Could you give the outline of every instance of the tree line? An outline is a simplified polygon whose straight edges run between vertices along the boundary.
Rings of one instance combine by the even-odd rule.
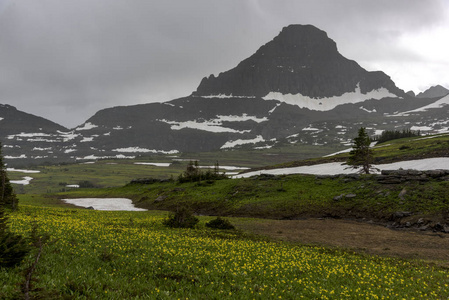
[[[388,130],[382,132],[382,134],[374,137],[373,140],[379,142],[377,143],[381,143],[392,140],[397,139],[409,137],[414,137],[422,135],[420,130],[416,131],[414,131],[410,129],[405,129],[401,131],[397,130],[390,131]]]

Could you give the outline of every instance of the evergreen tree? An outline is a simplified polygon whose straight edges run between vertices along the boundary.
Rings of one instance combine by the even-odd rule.
[[[0,146],[0,267],[13,267],[20,263],[24,257],[29,251],[28,245],[25,239],[21,236],[10,232],[8,226],[8,219],[6,213],[6,209],[7,207],[15,209],[17,204],[17,199],[9,182],[3,162],[3,157],[1,151],[1,143]]]
[[[364,127],[361,127],[358,132],[358,136],[354,140],[354,144],[353,148],[350,152],[349,158],[347,162],[348,165],[352,166],[352,168],[357,168],[361,167],[361,173],[369,174],[372,168],[372,164],[374,160],[373,151],[370,147],[371,140],[366,131]]]
[[[0,142],[0,205],[3,205],[14,210],[17,206],[18,201],[16,196],[11,185],[7,175],[5,166],[3,160],[2,150],[2,146]]]

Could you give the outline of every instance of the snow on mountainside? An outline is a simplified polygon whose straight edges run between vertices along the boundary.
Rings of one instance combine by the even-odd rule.
[[[436,109],[441,108],[449,104],[449,93],[448,95],[428,105],[412,110],[399,113],[394,116],[407,116],[414,113],[423,112],[427,111],[431,109]]]
[[[262,98],[265,100],[277,100],[288,104],[295,105],[301,108],[306,108],[311,110],[324,111],[332,110],[339,105],[354,103],[363,102],[369,99],[373,99],[377,100],[388,97],[397,97],[385,88],[381,88],[377,90],[373,90],[364,94],[361,91],[358,83],[357,86],[353,92],[347,92],[340,96],[317,98],[313,98],[301,95],[300,93],[294,95],[292,94],[283,94],[279,92],[271,92]]]
[[[447,97],[428,97],[418,98],[405,93],[382,71],[370,72],[364,69],[356,62],[342,56],[338,51],[336,43],[323,31],[311,25],[291,25],[282,29],[279,34],[234,68],[219,74],[203,78],[197,89],[189,96],[162,103],[154,103],[107,108],[99,111],[75,129],[70,130],[44,119],[21,112],[7,105],[0,105],[0,140],[4,146],[5,161],[18,166],[33,162],[38,163],[74,162],[90,159],[113,158],[133,158],[140,155],[243,149],[266,149],[289,145],[330,146],[334,149],[349,145],[360,127],[364,126],[372,136],[386,130],[399,130],[418,127],[424,132],[434,133],[449,131],[449,106]],[[441,93],[442,89],[432,88]]]

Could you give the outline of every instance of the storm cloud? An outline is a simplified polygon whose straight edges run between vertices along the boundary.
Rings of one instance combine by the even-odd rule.
[[[367,70],[382,70],[390,76],[401,89],[418,92],[438,83],[449,88],[449,59],[447,55],[449,51],[449,3],[443,0],[403,0],[393,1],[345,0],[341,1],[325,0],[312,1],[300,0],[232,0],[228,1],[208,0],[179,1],[171,0],[155,1],[141,0],[0,0],[0,103],[9,104],[27,112],[42,116],[70,128],[82,123],[100,109],[114,106],[166,101],[188,95],[196,89],[202,77],[228,70],[250,55],[278,34],[284,26],[291,24],[311,24],[325,31],[337,44],[344,57],[355,60]]]

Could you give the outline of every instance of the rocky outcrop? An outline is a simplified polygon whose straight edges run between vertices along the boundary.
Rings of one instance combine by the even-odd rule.
[[[379,183],[386,184],[397,184],[405,182],[414,181],[419,181],[423,182],[428,181],[431,179],[444,180],[449,180],[449,170],[430,170],[426,171],[410,170],[383,170],[376,178]]]

